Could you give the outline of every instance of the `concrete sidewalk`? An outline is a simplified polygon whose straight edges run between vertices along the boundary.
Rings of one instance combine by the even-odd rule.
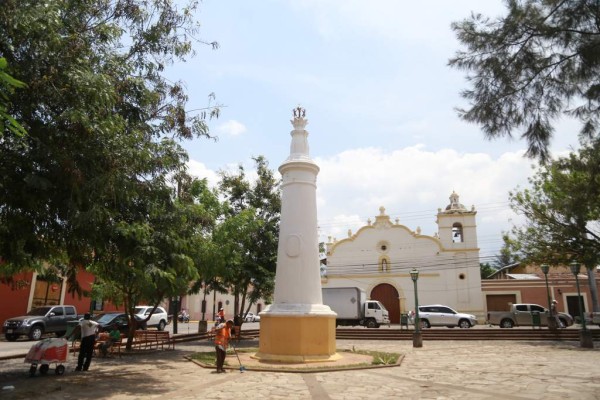
[[[414,349],[411,342],[383,341],[355,341],[337,340],[338,349],[354,349],[377,350],[402,353],[405,357],[400,367],[330,372],[299,373],[240,371],[236,368],[225,374],[217,374],[212,370],[202,368],[184,359],[185,355],[198,351],[212,351],[214,346],[207,341],[178,344],[177,350],[131,355],[120,358],[95,358],[88,373],[77,373],[73,371],[75,360],[71,359],[64,376],[55,376],[52,371],[45,377],[28,378],[29,365],[20,360],[0,360],[0,388],[11,386],[15,388],[0,391],[0,399],[129,399],[152,398],[189,399],[368,399],[393,398],[428,399],[600,399],[600,349],[581,349],[576,342],[452,341],[425,342],[423,348]],[[257,340],[240,343],[238,347],[258,347]],[[235,356],[228,356],[228,363],[235,368],[238,364]]]

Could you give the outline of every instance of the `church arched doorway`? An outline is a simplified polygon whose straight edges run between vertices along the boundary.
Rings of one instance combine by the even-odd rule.
[[[390,322],[394,324],[400,323],[400,309],[399,294],[395,287],[389,284],[383,283],[379,284],[372,289],[370,296],[371,299],[380,301],[386,308],[389,312]]]

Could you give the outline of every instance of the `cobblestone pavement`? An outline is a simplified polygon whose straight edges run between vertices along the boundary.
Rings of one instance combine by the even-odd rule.
[[[0,361],[0,399],[163,399],[324,399],[375,399],[386,398],[433,399],[600,399],[600,345],[596,342],[596,349],[582,349],[577,342],[451,341],[426,341],[421,349],[412,348],[412,342],[384,341],[357,341],[337,340],[338,349],[377,350],[405,354],[401,367],[328,372],[294,373],[246,371],[242,373],[235,368],[222,375],[186,360],[184,356],[197,351],[212,351],[212,344],[206,341],[177,344],[177,350],[128,355],[118,358],[95,358],[89,372],[74,372],[74,358],[68,362],[64,376],[55,376],[51,370],[47,376],[28,377],[29,365],[18,359]],[[258,347],[257,341],[242,342],[237,347]],[[237,359],[231,354],[227,360],[232,367],[238,366]]]

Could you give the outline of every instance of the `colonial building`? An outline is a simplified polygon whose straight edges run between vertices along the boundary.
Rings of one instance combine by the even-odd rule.
[[[489,278],[482,281],[482,288],[487,311],[508,311],[513,303],[533,303],[548,308],[550,300],[557,300],[557,311],[568,313],[577,320],[581,317],[582,312],[586,313],[595,310],[591,287],[594,281],[596,288],[600,286],[600,278],[598,274],[599,267],[589,271],[582,267],[578,274],[579,292],[577,288],[575,277],[568,266],[558,265],[550,266],[548,274],[544,275],[539,265],[519,263],[515,263],[504,267],[493,274]]]
[[[459,201],[459,196],[453,192],[450,197],[450,204],[444,209],[438,209],[437,220],[438,231],[432,236],[424,235],[418,227],[414,231],[401,224],[399,220],[391,221],[382,206],[374,222],[370,220],[353,235],[349,230],[347,238],[338,241],[330,239],[327,245],[327,266],[322,271],[322,287],[358,287],[364,289],[368,297],[382,302],[389,311],[391,323],[399,323],[401,314],[414,309],[415,301],[414,285],[409,272],[414,268],[418,269],[417,291],[419,304],[444,304],[459,311],[476,315],[482,323],[485,319],[480,275],[479,252],[477,241],[476,211],[473,206],[469,211]]]

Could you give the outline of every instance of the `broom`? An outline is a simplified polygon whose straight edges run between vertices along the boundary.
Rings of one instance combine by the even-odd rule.
[[[239,366],[240,373],[243,373],[245,371],[245,367],[242,364],[236,349],[234,344],[231,341],[231,345],[238,360],[240,367]]]

